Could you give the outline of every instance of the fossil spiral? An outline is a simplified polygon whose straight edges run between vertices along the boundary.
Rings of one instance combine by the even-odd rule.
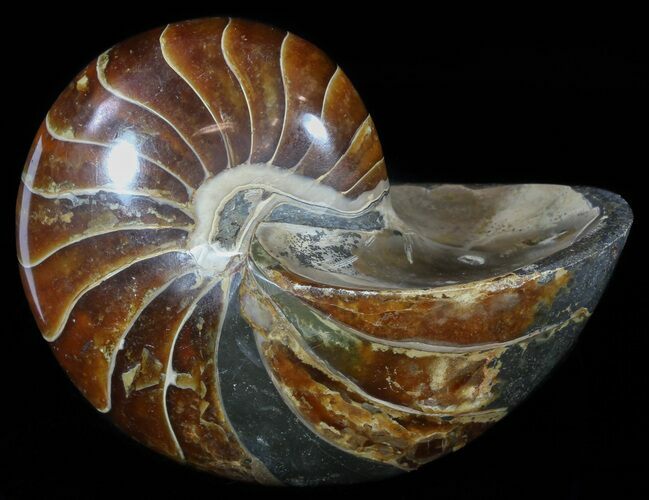
[[[84,396],[128,435],[166,456],[221,475],[242,480],[301,485],[354,482],[385,477],[409,470],[466,444],[527,395],[569,347],[594,306],[622,246],[630,223],[628,208],[620,198],[601,190],[537,185],[471,187],[410,185],[389,187],[383,154],[373,121],[348,78],[323,52],[299,37],[271,27],[240,19],[214,18],[172,24],[115,45],[87,66],[59,96],[37,134],[25,167],[17,205],[18,253],[24,285],[37,324],[61,365]]]

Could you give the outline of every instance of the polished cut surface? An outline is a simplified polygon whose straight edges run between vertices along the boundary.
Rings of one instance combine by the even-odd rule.
[[[310,485],[376,480],[410,470],[468,443],[526,397],[568,350],[596,304],[625,241],[631,221],[630,209],[620,197],[598,189],[532,184],[509,186],[409,185],[389,186],[382,150],[373,121],[346,75],[320,50],[295,35],[249,21],[215,18],[172,24],[117,44],[88,65],[59,96],[38,132],[26,163],[17,204],[17,241],[23,281],[37,324],[61,365],[89,402],[137,441],[173,459],[226,477],[269,484]]]

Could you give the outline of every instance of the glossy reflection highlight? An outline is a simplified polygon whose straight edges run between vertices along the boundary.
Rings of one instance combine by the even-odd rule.
[[[476,187],[411,185],[390,187],[378,133],[365,106],[344,72],[314,45],[288,32],[240,19],[213,18],[171,24],[119,43],[90,63],[59,96],[38,131],[24,171],[17,204],[17,249],[25,291],[38,326],[60,364],[85,397],[129,436],[167,457],[236,480],[293,485],[343,484],[383,478],[414,469],[468,443],[524,399],[572,345],[599,298],[628,232],[632,214],[622,199],[604,190],[536,185]]]

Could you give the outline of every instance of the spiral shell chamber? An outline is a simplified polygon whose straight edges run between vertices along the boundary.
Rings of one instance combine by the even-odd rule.
[[[571,346],[598,299],[617,259],[630,225],[631,212],[621,198],[598,189],[535,185],[474,187],[410,185],[390,187],[376,127],[348,78],[324,53],[295,35],[250,21],[216,18],[172,24],[117,44],[86,67],[60,95],[37,134],[25,167],[17,205],[17,242],[23,282],[36,322],[63,368],[88,401],[134,439],[171,458],[226,477],[269,484],[311,485],[375,480],[409,470],[467,444],[527,396]]]

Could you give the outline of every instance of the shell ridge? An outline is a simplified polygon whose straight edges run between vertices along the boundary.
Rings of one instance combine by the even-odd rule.
[[[147,198],[161,205],[166,205],[180,211],[193,220],[195,219],[194,213],[188,209],[186,205],[181,204],[177,202],[156,196],[139,191],[133,191],[125,189],[118,189],[106,187],[101,187],[94,189],[72,189],[55,193],[50,193],[29,184],[27,180],[23,178],[22,181],[25,186],[32,193],[47,199],[68,199],[74,201],[75,198],[83,196],[93,196],[103,192],[113,194],[120,196],[137,197]]]
[[[132,318],[122,333],[117,348],[113,350],[107,374],[106,386],[107,394],[107,403],[104,409],[98,408],[101,412],[106,413],[110,411],[111,407],[112,381],[113,374],[118,353],[123,347],[124,342],[134,324],[135,324],[142,314],[156,298],[169,288],[173,283],[196,271],[190,271],[185,273],[177,275],[170,279],[165,283],[154,290],[152,294],[146,299]]]
[[[67,247],[83,241],[87,239],[118,232],[129,231],[142,231],[154,229],[175,229],[182,230],[189,233],[191,229],[190,227],[183,227],[175,225],[151,224],[144,224],[139,226],[135,225],[115,228],[109,228],[89,234],[83,234],[77,238],[73,238],[66,241],[66,242],[55,247],[47,253],[36,260],[34,260],[27,264],[20,262],[21,265],[25,268],[32,268],[37,266],[61,250]]]
[[[312,442],[321,450],[319,451],[335,459],[321,444],[320,440],[337,449],[351,457],[363,459],[382,464],[387,464],[383,461],[359,456],[337,443],[320,432],[318,432],[314,425],[307,421],[305,417],[299,411],[282,388],[278,379],[268,363],[267,357],[263,351],[263,337],[258,333],[254,331],[255,342],[260,358],[268,376],[272,383],[274,388],[286,406],[300,423],[317,438]],[[342,462],[341,465],[352,473],[357,472]],[[349,382],[349,385],[356,389],[353,383]],[[358,392],[363,395],[363,390]],[[395,466],[395,464],[388,464],[389,465]],[[371,400],[374,398],[366,398]]]
[[[180,456],[181,460],[185,461],[184,451],[179,442],[170,420],[169,416],[167,399],[168,387],[172,385],[176,386],[175,381],[176,373],[173,367],[173,358],[178,337],[189,319],[194,313],[198,304],[221,280],[221,275],[205,282],[205,278],[201,277],[203,290],[194,298],[175,330],[168,357],[161,398],[167,427],[169,432],[173,438]]]
[[[323,96],[320,114],[319,119],[322,127],[323,118],[325,107],[325,103],[327,102],[327,98],[331,88],[341,70],[339,66],[337,66],[334,72],[331,76],[329,80]],[[314,148],[314,139],[310,134],[310,144],[302,157],[290,170],[293,172],[300,172],[304,167],[304,162],[305,160]]]
[[[358,127],[349,142],[346,148],[332,167],[326,172],[316,179],[317,182],[321,182],[327,178],[336,171],[337,167],[341,165],[343,160],[348,156],[348,154],[356,141],[367,125],[370,120],[371,122],[371,117],[368,112],[367,117],[363,121]]]
[[[371,175],[374,171],[376,169],[381,166],[384,162],[384,158],[382,158],[376,162],[354,185],[342,193],[346,195],[354,191],[354,189],[361,185],[362,181],[364,180]]]
[[[237,289],[232,287],[233,277],[237,276],[237,271],[234,271],[222,279],[222,296],[223,303],[215,336],[214,353],[213,373],[215,384],[219,389],[221,386],[219,368],[217,360],[221,336],[230,303],[233,299],[232,295]],[[218,389],[217,396],[224,420],[238,444],[253,461],[256,467],[262,469],[264,476],[272,478],[274,481],[279,482],[266,467],[248,448],[243,442],[236,431],[227,411],[223,400],[222,391]]]
[[[442,414],[436,415],[418,410],[407,406],[401,405],[384,400],[370,394],[362,388],[356,383],[314,352],[311,346],[307,344],[301,335],[294,335],[295,331],[299,331],[296,326],[287,316],[283,309],[272,300],[266,287],[277,288],[277,286],[265,276],[252,261],[249,265],[260,271],[256,273],[251,273],[258,286],[260,293],[269,300],[277,314],[293,326],[291,333],[293,338],[319,365],[330,376],[340,381],[345,385],[351,388],[368,400],[388,408],[406,413],[425,416],[429,415],[438,416],[446,416]],[[303,306],[307,308],[311,313],[317,316],[321,316],[321,314],[309,304],[299,297],[294,298]],[[259,280],[263,279],[269,284],[264,286]],[[297,409],[290,405],[295,413],[299,414]],[[270,369],[269,374],[276,380]],[[261,356],[265,361],[265,357],[262,352]],[[329,321],[336,321],[333,319],[326,319]],[[346,326],[346,330],[353,330]],[[265,366],[269,369],[268,366],[265,362]]]
[[[203,169],[204,173],[204,179],[210,176],[209,171],[206,166],[204,161],[198,153],[193,145],[177,127],[173,122],[146,104],[135,99],[130,98],[110,85],[106,79],[105,73],[105,69],[109,61],[109,54],[112,48],[106,51],[97,58],[96,69],[98,79],[100,83],[108,92],[125,101],[135,105],[149,112],[164,121],[174,130],[196,157]]]
[[[136,263],[156,257],[167,253],[178,252],[187,252],[182,248],[173,248],[171,249],[165,249],[159,252],[139,257],[122,266],[116,268],[104,275],[96,281],[85,287],[71,300],[70,304],[66,307],[65,311],[60,320],[54,329],[52,334],[44,337],[51,342],[58,338],[62,332],[72,310],[77,303],[88,291],[93,289],[112,277],[130,267]]]
[[[168,65],[192,90],[200,100],[207,111],[208,111],[214,122],[224,143],[227,157],[227,164],[226,168],[231,168],[233,165],[233,156],[232,147],[228,135],[223,131],[222,120],[218,120],[214,112],[208,104],[201,92],[195,87],[187,76],[172,62],[167,49],[164,37],[170,25],[167,25],[160,35],[159,40],[162,55],[165,61]],[[213,175],[204,165],[205,175],[205,180],[211,177]]]
[[[52,138],[61,142],[83,145],[89,145],[96,146],[108,149],[112,148],[115,144],[80,139],[67,137],[64,136],[55,131],[51,125],[48,112],[45,122],[47,131]],[[195,191],[195,189],[185,181],[182,177],[167,166],[156,160],[135,150],[134,153],[137,157],[141,158],[154,165],[173,177],[183,185],[189,198],[190,198]]]
[[[289,102],[287,93],[288,91],[286,82],[285,67],[285,61],[286,42],[290,35],[293,35],[289,32],[286,32],[281,45],[279,62],[280,60],[280,72],[282,80],[285,106],[284,107],[284,113],[281,131],[274,152],[268,163],[274,166],[274,162],[279,150],[285,136]]]
[[[242,317],[240,300],[234,300],[229,318],[219,343],[219,369],[222,375],[221,386],[226,402],[225,410],[234,426],[235,431],[251,452],[268,467],[273,475],[286,484],[297,486],[316,485],[329,479],[347,480],[351,478],[360,479],[368,474],[394,474],[400,470],[392,465],[371,460],[331,445],[307,427],[283,400],[284,394],[279,393],[264,365],[264,361],[257,347],[257,335],[249,323]],[[266,409],[263,419],[249,419],[249,413],[261,408]],[[274,430],[278,424],[281,432]],[[241,290],[237,285],[235,291]]]
[[[252,153],[254,150],[254,143],[255,131],[253,117],[249,97],[244,86],[241,81],[241,77],[238,69],[231,59],[226,46],[226,35],[233,21],[230,17],[228,23],[222,32],[220,45],[222,54],[225,62],[227,66],[234,76],[240,88],[246,103],[250,125],[250,147],[247,158],[241,163],[249,163]]]

